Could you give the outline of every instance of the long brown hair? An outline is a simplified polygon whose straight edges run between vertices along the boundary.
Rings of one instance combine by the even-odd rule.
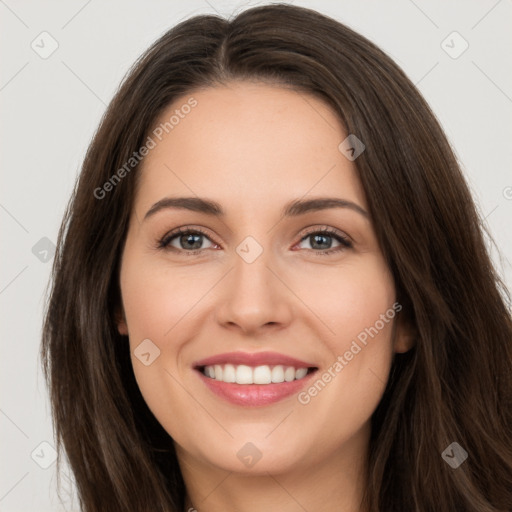
[[[415,345],[409,352],[395,356],[384,396],[372,418],[368,481],[364,507],[371,511],[497,512],[512,509],[512,322],[509,310],[510,295],[494,269],[485,245],[484,228],[450,145],[432,111],[402,70],[378,47],[343,24],[310,9],[278,4],[247,9],[229,21],[216,16],[202,15],[187,19],[163,35],[136,63],[111,102],[92,141],[60,229],[40,352],[49,389],[60,459],[64,448],[75,478],[82,511],[182,511],[184,504],[185,488],[171,439],[148,409],[134,378],[127,339],[118,333],[114,313],[120,302],[119,265],[134,197],[139,165],[125,171],[121,181],[104,186],[144,143],[158,116],[173,100],[193,90],[237,80],[257,80],[282,85],[327,101],[350,134],[355,134],[367,147],[354,163],[363,186],[380,246],[393,274],[402,312],[418,333]],[[454,441],[468,452],[468,459],[455,470],[440,455]]]

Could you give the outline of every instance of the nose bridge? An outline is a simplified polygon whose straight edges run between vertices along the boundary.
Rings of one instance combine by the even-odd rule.
[[[226,287],[222,302],[218,307],[217,318],[220,323],[234,323],[244,330],[252,330],[269,323],[284,323],[288,321],[290,311],[287,303],[286,288],[276,276],[274,268],[278,266],[274,260],[271,249],[258,241],[254,237],[248,236],[236,247],[233,257],[233,267],[227,278],[224,286]],[[266,245],[270,237],[265,237]]]
[[[272,274],[269,269],[272,264],[270,250],[268,246],[264,247],[252,237],[247,237],[236,249],[236,254],[234,257],[234,266],[232,278],[233,284],[236,288],[238,292],[242,292],[242,295],[253,296],[260,294],[270,294],[271,290],[273,286],[269,278]]]

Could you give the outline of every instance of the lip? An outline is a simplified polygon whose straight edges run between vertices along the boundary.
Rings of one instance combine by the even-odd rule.
[[[219,354],[195,362],[193,366],[202,381],[212,393],[232,404],[249,407],[258,407],[270,405],[297,393],[308,384],[319,367],[313,363],[308,362],[289,356],[275,352],[262,352],[250,353],[238,351]],[[227,383],[213,379],[204,375],[202,370],[206,366],[221,365],[225,364],[244,365],[252,367],[264,365],[275,366],[275,365],[292,366],[297,369],[302,368],[314,369],[303,378],[289,382],[265,384],[245,384]]]
[[[217,396],[235,405],[250,407],[258,407],[270,405],[297,393],[310,382],[311,378],[317,373],[317,369],[311,372],[301,379],[288,382],[261,385],[257,384],[245,384],[227,383],[205,376],[199,368],[195,371],[207,387]]]
[[[218,354],[193,363],[195,370],[205,366],[228,364],[239,365],[245,365],[253,367],[264,365],[275,365],[292,366],[296,368],[316,368],[317,366],[313,363],[307,362],[282,354],[275,352],[262,352],[250,353],[240,351],[234,352]]]

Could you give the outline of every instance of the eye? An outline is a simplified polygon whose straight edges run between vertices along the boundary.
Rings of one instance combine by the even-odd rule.
[[[344,250],[353,246],[349,239],[343,234],[332,228],[325,227],[324,229],[313,228],[306,232],[306,235],[302,237],[301,242],[309,241],[313,251],[319,255],[326,255],[336,253]],[[338,242],[339,246],[332,249],[332,239],[334,239]],[[320,251],[314,249],[324,249]]]
[[[201,247],[205,238],[212,243],[211,247],[219,245],[211,241],[207,233],[198,228],[193,228],[185,226],[166,234],[157,244],[157,249],[165,249],[188,254],[189,255],[196,255],[208,248]],[[334,229],[326,227],[322,229],[317,227],[309,230],[301,239],[299,243],[306,241],[310,241],[312,247],[309,250],[319,255],[327,255],[339,252],[352,247],[352,244],[346,236]],[[333,238],[340,246],[331,248]]]
[[[157,247],[161,249],[169,249],[181,252],[185,252],[190,255],[194,255],[199,253],[205,249],[201,247],[204,238],[210,240],[205,232],[198,228],[193,229],[186,227],[181,227],[165,235],[158,243]],[[174,245],[173,242],[177,242],[178,246]]]

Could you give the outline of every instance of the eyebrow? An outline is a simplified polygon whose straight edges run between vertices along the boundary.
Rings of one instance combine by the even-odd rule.
[[[311,212],[324,210],[334,208],[346,208],[354,211],[369,219],[369,215],[367,211],[357,204],[346,199],[324,197],[305,200],[294,200],[286,204],[283,209],[282,214],[285,217],[296,217]],[[211,216],[224,217],[225,213],[220,204],[212,200],[196,197],[166,197],[155,203],[147,212],[144,217],[145,220],[160,211],[166,209],[180,209],[203,213]]]

